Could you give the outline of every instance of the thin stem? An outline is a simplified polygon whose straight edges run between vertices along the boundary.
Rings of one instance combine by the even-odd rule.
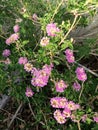
[[[6,112],[6,113],[11,115],[11,116],[15,116],[13,114],[4,109],[0,108],[0,110]],[[16,116],[16,119],[20,120],[21,122],[26,123],[24,120]],[[11,118],[12,118],[13,117],[11,117]]]
[[[42,110],[41,111],[41,112],[44,118],[44,122],[45,120],[47,130],[50,130],[47,123],[47,120]]]
[[[80,87],[82,87],[79,95],[79,101],[80,103],[80,99],[83,92],[84,86],[84,82],[82,82],[82,86]]]
[[[9,124],[8,126],[8,130],[9,130],[9,129],[16,117],[18,113],[23,105],[23,103],[21,103],[15,113],[13,117],[12,118],[12,119]]]
[[[77,14],[76,14],[73,22],[70,28],[66,34],[63,39],[62,38],[59,44],[60,46],[62,44],[71,31],[74,27],[75,27],[78,16]]]
[[[29,103],[28,104],[31,112],[34,118],[36,118],[34,113],[32,109],[32,107],[30,103],[28,96],[27,99]]]
[[[52,15],[51,21],[53,21],[53,19],[57,13],[64,0],[62,0],[59,4],[55,11],[54,12],[53,17]]]
[[[81,130],[80,123],[80,121],[77,121],[78,129],[79,130]]]
[[[3,37],[1,38],[6,39],[4,36],[0,35],[0,37]]]

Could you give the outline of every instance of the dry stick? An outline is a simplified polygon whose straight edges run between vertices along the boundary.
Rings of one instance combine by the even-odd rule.
[[[91,52],[92,53],[88,53],[95,56],[98,56],[98,54]]]
[[[75,61],[74,63],[78,65],[83,68],[90,73],[95,76],[98,77],[98,74],[94,72],[86,67],[80,64]]]
[[[59,44],[60,46],[62,44],[71,31],[75,26],[76,21],[78,17],[78,15],[76,14],[73,22],[70,28],[66,34],[63,39],[62,38]]]
[[[29,107],[32,114],[35,119],[35,116],[30,103],[29,101]]]
[[[23,104],[21,103],[15,113],[13,117],[12,118],[12,119],[9,124],[7,130],[9,130],[9,129],[17,115],[21,108]]]
[[[6,113],[11,115],[11,116],[15,116],[13,114],[4,109],[1,109],[0,107],[0,110],[6,112]],[[16,116],[16,119],[20,120],[21,122],[25,123],[25,121],[20,118]],[[12,118],[13,117],[11,117],[11,118]]]

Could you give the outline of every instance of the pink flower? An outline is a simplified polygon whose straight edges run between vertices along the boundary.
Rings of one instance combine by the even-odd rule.
[[[67,118],[71,116],[71,113],[70,108],[69,110],[66,106],[63,111],[63,115],[66,119]]]
[[[7,40],[6,38],[6,44],[9,45],[12,43],[13,43],[19,39],[19,34],[17,33],[12,34]]]
[[[11,44],[11,41],[9,37],[7,40],[6,38],[6,44],[9,45]]]
[[[18,61],[19,64],[23,64],[23,65],[27,63],[28,61],[26,57],[20,57]]]
[[[82,122],[86,122],[87,116],[87,114],[84,114],[81,118]]]
[[[64,92],[64,89],[68,87],[67,86],[63,80],[59,80],[61,81],[57,82],[55,86],[56,86],[56,91],[59,92]]]
[[[33,66],[31,63],[28,63],[24,64],[24,69],[28,72],[30,72],[32,70]]]
[[[84,74],[80,74],[78,75],[77,73],[77,76],[78,80],[82,81],[86,81],[87,80],[87,76],[86,73],[82,73]]]
[[[27,87],[26,90],[25,94],[26,94],[27,97],[32,97],[34,93],[31,88]]]
[[[76,107],[74,102],[73,101],[69,101],[67,106],[66,107],[71,110],[75,110],[76,108],[74,107]]]
[[[11,55],[11,53],[9,49],[5,49],[5,51],[4,49],[2,55],[5,57],[9,57],[7,56]]]
[[[10,38],[10,39],[12,43],[18,40],[19,38],[19,34],[17,33],[15,33],[11,35]]]
[[[52,107],[57,108],[65,108],[67,103],[67,99],[64,97],[54,97],[52,98],[51,98],[50,102]]]
[[[70,63],[74,63],[75,59],[74,56],[68,56],[70,55],[66,56],[67,61]]]
[[[76,71],[74,71],[78,74],[86,73],[85,72],[85,70],[81,67],[77,67]]]
[[[76,74],[76,75],[78,79],[78,80],[82,81],[86,81],[87,80],[87,76],[84,69],[81,67],[77,67],[76,72],[75,70]]]
[[[52,107],[55,108],[59,108],[59,102],[60,98],[58,97],[53,97],[55,98],[51,98],[50,102]]]
[[[98,122],[98,117],[93,117],[93,119],[97,124]]]
[[[65,117],[63,116],[60,110],[56,110],[54,113],[54,117],[59,124],[64,124],[66,121]]]
[[[74,82],[73,87],[74,90],[79,91],[80,91],[81,87],[79,83],[78,82]]]
[[[14,26],[13,29],[15,33],[19,32],[19,28],[20,28],[18,24]]]
[[[67,49],[66,48],[65,53],[67,56],[72,56],[73,55],[73,51],[71,49]]]
[[[58,109],[54,112],[54,116],[56,119],[57,116],[61,116],[62,114],[60,110]]]
[[[64,97],[59,97],[59,108],[65,108],[68,103],[66,98]]]
[[[40,46],[45,46],[49,44],[49,38],[47,37],[43,37],[41,40],[40,44],[42,45]]]
[[[65,52],[66,58],[69,63],[74,63],[75,62],[75,58],[73,54],[73,51],[70,49],[66,49]]]
[[[48,36],[52,36],[52,37],[56,36],[57,33],[60,32],[59,28],[57,28],[55,23],[51,23],[46,26],[46,31],[48,35]]]
[[[32,17],[33,19],[33,20],[37,21],[38,19],[38,17],[36,13],[34,13]]]

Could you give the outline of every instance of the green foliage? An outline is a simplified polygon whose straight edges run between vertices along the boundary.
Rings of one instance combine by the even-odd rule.
[[[81,43],[76,43],[73,38],[70,37],[70,32],[75,28],[79,26],[84,27],[88,25],[89,21],[89,17],[85,17],[86,12],[91,17],[97,15],[96,8],[98,4],[97,1],[87,0],[70,0],[66,1],[56,0],[21,0],[23,1],[17,0],[11,0],[7,1],[1,0],[0,3],[0,48],[0,93],[9,95],[13,97],[19,103],[20,101],[26,103],[31,103],[35,114],[33,121],[33,125],[35,126],[42,123],[42,129],[49,130],[65,130],[63,129],[72,130],[78,130],[77,121],[81,122],[80,123],[80,127],[86,130],[97,130],[98,126],[94,123],[93,118],[94,115],[97,110],[98,105],[97,98],[98,92],[96,88],[98,84],[98,78],[95,78],[86,68],[87,74],[87,81],[84,83],[82,95],[80,99],[79,98],[82,90],[76,92],[73,88],[73,84],[75,81],[79,82],[82,87],[82,82],[77,79],[75,71],[78,66],[75,63],[71,64],[67,62],[64,51],[68,48],[73,50],[75,58],[77,62],[85,65],[85,60],[90,64],[92,60],[91,58],[92,53],[98,55],[98,49],[97,38],[86,39]],[[50,104],[50,99],[57,96],[62,97],[66,97],[69,101],[71,100],[80,105],[80,109],[72,112],[73,115],[75,115],[76,121],[74,121],[68,118],[66,123],[62,125],[57,123],[53,116],[54,108],[53,110]],[[36,68],[39,70],[46,64],[49,65],[53,62],[53,69],[49,78],[47,85],[43,88],[36,86],[31,85],[31,80],[34,76],[33,74],[26,72],[23,65],[19,65],[18,61],[20,57],[27,57],[29,62]],[[5,40],[13,33],[13,27],[16,23],[20,26],[19,35],[20,39],[9,45],[5,44]],[[57,27],[61,30],[54,36],[47,35],[46,26],[51,23],[55,23]],[[61,79],[65,81],[68,86],[64,92],[60,93],[56,91],[55,84],[57,82]],[[8,64],[4,64],[7,58],[2,56],[3,49],[11,49],[11,54],[9,57],[12,63]],[[25,92],[27,87],[32,88],[34,92],[34,96],[30,98],[26,97]],[[49,44],[45,46],[41,46],[41,41],[43,37],[49,37]],[[84,114],[87,114],[87,118],[84,124],[81,119]],[[34,19],[32,15],[36,13],[37,15],[37,19]],[[27,127],[31,129],[31,124],[27,123]],[[76,15],[78,17],[75,22]],[[94,70],[94,67],[90,69]],[[1,114],[0,118],[2,118]]]

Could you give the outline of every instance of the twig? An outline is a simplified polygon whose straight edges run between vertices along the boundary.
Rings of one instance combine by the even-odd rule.
[[[22,106],[24,104],[21,103],[15,113],[13,117],[12,118],[12,119],[9,124],[7,130],[11,129],[10,128],[10,127],[15,119]]]
[[[94,72],[86,67],[80,64],[75,61],[74,63],[80,66],[81,67],[82,67],[87,71],[97,77],[98,77],[98,74]]]
[[[11,115],[11,116],[15,116],[13,114],[4,109],[0,109],[2,111],[6,112],[6,113]],[[21,122],[25,123],[25,121],[20,118],[16,116],[16,119],[20,120]],[[12,118],[13,117],[11,117],[11,118]]]
[[[60,45],[61,45],[69,34],[75,26],[76,21],[78,17],[78,15],[76,14],[73,22],[70,28],[66,34],[63,39],[62,38],[59,44]]]
[[[96,56],[98,56],[98,54],[92,52],[89,54]]]
[[[79,95],[79,101],[80,103],[80,99],[83,92],[84,86],[84,82],[82,82],[82,86],[80,87],[82,87]]]
[[[78,129],[79,130],[81,130],[80,123],[80,121],[77,121]]]
[[[64,0],[62,0],[59,4],[55,11],[54,12],[53,16],[52,16],[51,20],[52,22],[55,15],[56,15],[58,11]]]
[[[35,116],[30,103],[29,101],[29,107],[32,114],[35,119]]]

